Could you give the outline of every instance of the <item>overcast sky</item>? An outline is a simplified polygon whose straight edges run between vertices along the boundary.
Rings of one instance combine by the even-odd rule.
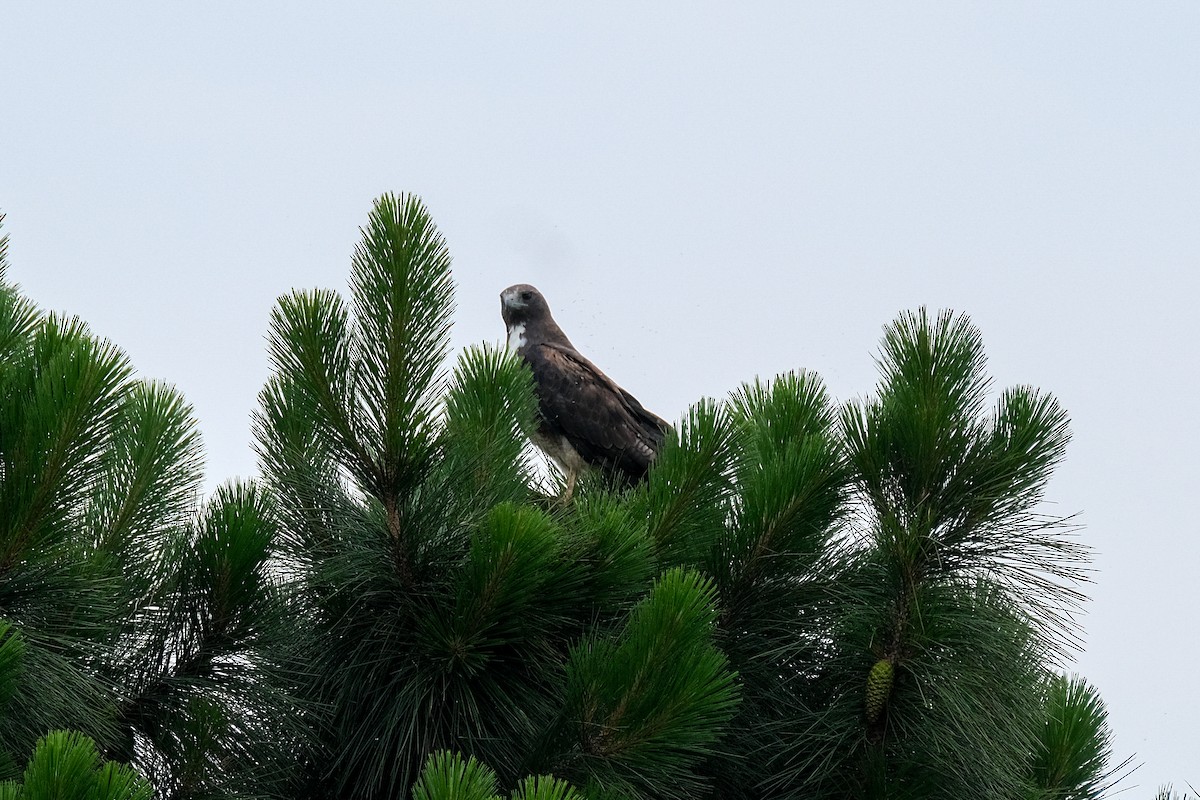
[[[420,193],[450,244],[459,292],[454,346],[502,338],[497,292],[517,281],[537,284],[576,345],[660,415],[675,419],[700,396],[720,397],[743,381],[801,367],[820,373],[840,401],[870,392],[880,331],[901,309],[953,307],[980,326],[998,387],[1027,382],[1056,394],[1073,416],[1074,442],[1048,493],[1056,511],[1079,514],[1098,566],[1078,669],[1100,688],[1109,706],[1118,754],[1144,762],[1127,797],[1150,797],[1159,782],[1200,783],[1200,632],[1197,304],[1200,288],[1200,3],[1121,3],[479,3],[394,3],[6,3],[0,14],[0,210],[7,212],[12,276],[43,307],[75,313],[126,350],[142,376],[174,382],[194,405],[207,444],[210,488],[228,477],[255,475],[248,420],[268,371],[263,337],[274,298],[294,287],[345,287],[352,248],[374,197],[385,190]]]

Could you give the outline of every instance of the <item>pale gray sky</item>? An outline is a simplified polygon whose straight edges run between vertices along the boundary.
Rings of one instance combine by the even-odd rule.
[[[721,396],[744,380],[801,367],[819,372],[842,401],[871,391],[880,329],[901,310],[923,304],[967,312],[982,329],[998,386],[1029,382],[1056,394],[1073,415],[1074,442],[1048,494],[1062,513],[1079,512],[1099,570],[1077,668],[1102,689],[1117,734],[1117,752],[1144,761],[1129,797],[1148,797],[1161,781],[1200,783],[1200,699],[1194,668],[1200,657],[1200,540],[1194,505],[1200,483],[1197,348],[1200,251],[1200,3],[1119,3],[328,3],[8,3],[0,14],[0,210],[7,211],[14,277],[41,306],[79,314],[127,351],[142,375],[176,383],[195,406],[208,448],[210,484],[255,473],[248,419],[268,370],[263,338],[274,298],[294,287],[345,287],[351,249],[374,196],[388,189],[422,194],[454,252],[459,304],[455,346],[502,338],[497,292],[516,281],[539,285],[574,343],[660,415],[676,419],[699,396]]]

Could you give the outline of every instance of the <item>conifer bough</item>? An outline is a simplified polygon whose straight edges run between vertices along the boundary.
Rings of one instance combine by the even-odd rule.
[[[839,406],[812,372],[797,371],[745,384],[724,401],[701,400],[681,416],[644,483],[620,492],[584,475],[569,505],[548,502],[526,435],[536,419],[531,376],[518,360],[492,344],[467,348],[449,368],[453,288],[448,247],[416,197],[385,195],[375,203],[352,257],[349,297],[321,289],[281,297],[270,321],[271,374],[254,420],[262,481],[230,484],[197,509],[201,448],[190,409],[172,388],[136,381],[124,356],[77,320],[40,313],[5,277],[4,240],[0,244],[0,777],[15,780],[48,731],[75,728],[96,741],[95,757],[75,738],[84,781],[102,759],[127,761],[165,798],[235,797],[361,800],[507,797],[570,800],[690,798],[1102,798],[1117,775],[1104,706],[1092,686],[1054,671],[1078,640],[1073,621],[1087,556],[1069,527],[1041,511],[1042,491],[1068,440],[1067,416],[1051,395],[1025,386],[992,392],[979,333],[962,314],[905,313],[884,332],[880,383],[869,397]],[[31,788],[0,785],[9,798]]]

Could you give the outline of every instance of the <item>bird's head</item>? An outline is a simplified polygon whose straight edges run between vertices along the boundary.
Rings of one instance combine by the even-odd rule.
[[[500,294],[502,318],[508,328],[526,321],[550,317],[549,307],[541,293],[534,286],[527,284],[517,284],[506,289]]]

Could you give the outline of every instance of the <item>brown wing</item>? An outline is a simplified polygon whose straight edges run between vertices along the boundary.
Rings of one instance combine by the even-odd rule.
[[[586,462],[623,475],[630,481],[642,479],[658,453],[669,425],[665,421],[648,411],[630,394],[618,386],[588,360],[572,349],[556,344],[543,343],[527,346],[524,354],[533,372],[536,383],[543,431],[552,436],[564,436]]]

